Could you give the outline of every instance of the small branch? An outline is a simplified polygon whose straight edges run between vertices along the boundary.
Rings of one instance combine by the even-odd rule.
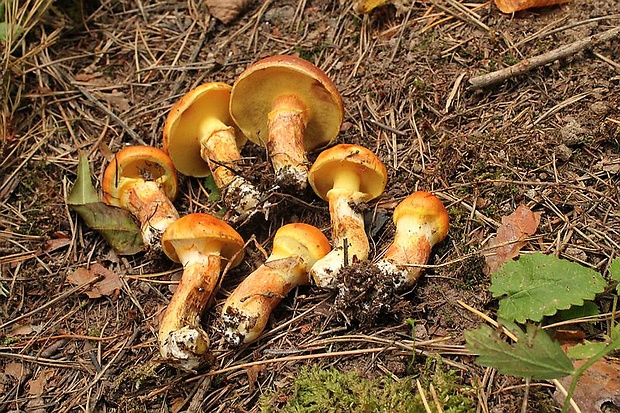
[[[499,83],[508,79],[525,73],[533,69],[573,55],[585,49],[591,48],[598,44],[617,37],[620,33],[620,27],[616,27],[600,34],[593,35],[587,38],[560,47],[543,54],[527,59],[507,68],[469,79],[469,82],[473,88],[481,88]]]

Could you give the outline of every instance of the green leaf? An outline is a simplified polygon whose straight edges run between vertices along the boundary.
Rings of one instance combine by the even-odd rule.
[[[567,309],[574,305],[583,305],[584,300],[593,300],[598,293],[603,291],[606,285],[605,279],[597,272],[586,267],[553,256],[549,256],[539,253],[524,255],[518,260],[508,262],[492,275],[492,283],[489,289],[495,298],[500,298],[498,313],[498,317],[523,323],[528,319],[538,322],[545,316],[553,315],[559,310]]]
[[[618,283],[616,287],[616,291],[620,294],[620,258],[615,258],[611,263],[609,269],[609,273],[612,281],[614,281]]]
[[[539,327],[528,324],[526,333],[520,332],[518,342],[512,345],[503,340],[497,331],[486,325],[482,326],[476,330],[465,331],[466,347],[471,351],[479,355],[475,362],[483,366],[495,368],[501,373],[521,377],[529,377],[542,380],[556,379],[573,374],[574,370],[571,360],[566,356],[558,342],[552,341],[548,334]]]
[[[100,202],[81,205],[70,205],[70,208],[76,211],[84,221],[87,226],[99,232],[102,236],[112,247],[116,252],[122,255],[130,255],[138,253],[144,249],[144,245],[141,234],[140,228],[135,221],[133,217],[128,211],[105,204]]]
[[[99,202],[99,198],[96,190],[92,184],[90,173],[90,167],[87,156],[86,154],[82,153],[79,158],[77,176],[76,181],[69,195],[68,195],[66,203],[69,205],[82,205],[95,202]]]
[[[216,184],[212,175],[207,175],[209,176],[205,177],[204,183],[208,196],[208,200],[212,202],[217,202],[221,200],[221,194],[219,189]]]
[[[144,245],[140,228],[129,211],[118,208],[99,202],[99,198],[90,178],[90,168],[86,154],[81,154],[78,164],[77,179],[66,202],[70,208],[78,213],[87,226],[99,232],[118,254],[125,255],[134,254],[144,249]]]
[[[600,314],[600,310],[594,301],[586,301],[583,305],[579,306],[572,306],[566,310],[562,310],[558,311],[557,315],[557,319],[565,321],[585,317],[594,316]]]
[[[9,26],[6,22],[0,22],[0,41],[6,41],[7,37],[7,30]]]
[[[569,357],[576,360],[580,360],[587,359],[592,357],[598,353],[608,345],[604,342],[595,342],[585,341],[585,343],[576,345],[568,349],[568,353]]]

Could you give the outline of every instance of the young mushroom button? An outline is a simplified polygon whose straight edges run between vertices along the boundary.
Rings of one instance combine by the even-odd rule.
[[[243,239],[234,229],[224,222],[210,215],[201,213],[192,213],[181,218],[167,228],[162,237],[162,247],[167,256],[174,261],[182,263],[184,267],[182,278],[167,307],[159,326],[158,340],[161,355],[167,363],[189,370],[196,369],[209,354],[209,339],[206,333],[201,327],[200,321],[202,314],[217,288],[223,261],[233,267],[239,264],[243,256]]]
[[[233,219],[245,216],[255,210],[259,203],[260,193],[251,183],[234,172],[235,165],[241,158],[239,149],[247,140],[235,126],[229,113],[230,85],[218,82],[212,82],[201,85],[184,95],[172,108],[166,120],[163,135],[163,148],[169,155],[178,171],[185,175],[196,177],[203,177],[212,174],[215,182],[222,193],[224,201],[233,215]]]
[[[243,280],[228,298],[222,311],[222,321],[225,339],[232,345],[239,345],[243,343],[249,343],[257,339],[265,328],[271,312],[280,301],[296,286],[309,284],[308,271],[313,264],[328,253],[330,249],[329,241],[318,228],[307,224],[299,223],[293,223],[281,227],[274,236],[272,253],[260,267]]]
[[[177,195],[177,177],[175,169],[168,155],[159,149],[147,146],[128,146],[116,153],[114,160],[110,162],[104,172],[102,183],[103,201],[108,204],[129,210],[140,222],[143,241],[151,248],[158,249],[161,234],[169,224],[177,220],[179,216],[172,202]]]
[[[436,196],[424,191],[417,191],[406,198],[394,209],[393,220],[396,226],[396,231],[393,243],[389,247],[383,258],[376,263],[380,270],[394,279],[394,284],[397,289],[402,289],[410,287],[417,281],[422,272],[422,268],[410,265],[422,265],[427,263],[433,246],[445,239],[449,228],[449,216],[443,204]]]
[[[304,189],[307,184],[308,161],[306,151],[324,146],[333,141],[339,132],[343,118],[343,106],[342,99],[335,86],[323,71],[307,61],[293,56],[272,56],[259,61],[245,70],[234,83],[230,103],[230,111],[234,120],[248,138],[258,144],[266,147],[276,174],[276,180],[279,185],[296,189]]]
[[[315,193],[323,199],[328,201],[331,221],[332,251],[314,264],[310,272],[312,278],[317,285],[324,288],[334,288],[335,277],[342,267],[356,261],[366,260],[369,253],[369,243],[365,232],[363,216],[360,210],[361,204],[377,197],[383,192],[387,181],[387,172],[385,166],[373,152],[361,146],[348,144],[340,144],[324,151],[318,156],[309,173],[309,181]]]

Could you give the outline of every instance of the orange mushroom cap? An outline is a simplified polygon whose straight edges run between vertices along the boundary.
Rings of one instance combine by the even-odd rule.
[[[449,227],[449,215],[445,207],[439,198],[432,194],[424,191],[417,191],[406,198],[398,204],[393,213],[393,221],[397,227],[400,220],[411,219],[425,225],[430,225],[433,229],[430,233],[429,243],[432,245],[436,244],[444,240],[448,233]]]
[[[370,150],[359,145],[347,144],[339,144],[320,153],[309,172],[308,180],[314,191],[322,199],[327,200],[327,194],[333,187],[339,175],[350,174],[359,177],[358,191],[364,194],[366,201],[376,198],[384,191],[387,181],[387,170],[382,161]]]
[[[182,217],[167,227],[162,237],[162,247],[165,254],[173,261],[181,262],[179,257],[183,251],[194,251],[198,252],[211,251],[218,251],[223,259],[228,260],[234,259],[231,265],[233,267],[239,264],[243,257],[244,242],[241,236],[228,224],[208,214],[202,213],[194,213]]]
[[[238,78],[233,86],[230,103],[230,111],[233,118],[245,135],[254,143],[265,146],[267,139],[267,131],[268,115],[277,99],[283,96],[293,96],[302,101],[307,109],[307,123],[304,133],[304,149],[308,151],[326,145],[338,135],[343,120],[344,112],[342,99],[334,84],[323,71],[308,61],[294,56],[279,55],[265,58],[248,67]]]
[[[211,172],[207,163],[201,156],[201,138],[217,127],[235,126],[229,112],[229,105],[231,86],[220,82],[211,82],[199,86],[190,91],[174,104],[168,115],[164,126],[163,137],[163,148],[169,155],[178,171],[187,176],[198,177],[208,176]],[[235,135],[237,146],[242,147],[248,139],[235,127]]]
[[[114,206],[120,206],[121,195],[130,185],[139,180],[157,182],[169,200],[174,200],[177,194],[178,184],[177,174],[174,165],[166,153],[158,148],[147,146],[127,146],[117,152],[113,161],[109,163],[104,172],[102,183],[103,201]]]

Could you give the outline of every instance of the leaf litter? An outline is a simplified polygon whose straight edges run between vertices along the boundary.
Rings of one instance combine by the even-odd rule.
[[[5,346],[0,357],[1,369],[21,356],[30,372],[52,362],[60,383],[75,383],[84,390],[69,393],[66,386],[48,387],[45,401],[55,412],[90,406],[124,409],[133,403],[138,411],[152,411],[199,404],[203,410],[257,409],[257,392],[290,388],[301,367],[324,360],[342,370],[373,377],[390,374],[400,379],[424,368],[421,358],[438,354],[464,383],[480,383],[485,375],[462,346],[462,326],[471,324],[471,316],[455,303],[461,299],[481,311],[493,313],[496,303],[487,292],[488,281],[481,266],[482,241],[497,233],[500,218],[511,213],[523,203],[542,213],[533,250],[549,251],[601,271],[618,254],[618,175],[592,166],[604,159],[616,159],[620,114],[616,63],[619,44],[610,42],[482,91],[469,90],[465,79],[603,31],[616,24],[614,3],[598,0],[503,15],[491,3],[409,2],[403,11],[387,5],[361,17],[343,2],[253,2],[227,25],[215,22],[197,2],[146,3],[101,1],[100,7],[84,1],[84,18],[66,15],[46,22],[45,28],[71,27],[71,31],[45,32],[36,25],[24,46],[33,53],[16,56],[9,67],[25,66],[28,70],[12,74],[16,87],[24,87],[18,110],[3,110],[12,120],[9,132],[0,138],[4,157],[0,164],[0,286],[7,294],[0,302],[2,322],[36,311],[23,322],[46,321],[38,337],[53,337],[59,322],[77,334],[118,337],[101,343],[101,356],[92,355],[79,340],[70,340],[47,361],[30,359],[60,341],[36,341],[26,348],[2,330]],[[222,348],[218,354],[218,372],[202,400],[192,400],[197,377],[157,365],[153,328],[156,317],[169,298],[170,273],[179,268],[158,257],[122,256],[114,269],[128,274],[128,289],[115,300],[85,300],[77,294],[61,295],[70,288],[65,276],[96,261],[105,266],[111,250],[95,231],[88,231],[63,204],[63,178],[73,182],[79,151],[87,150],[96,176],[108,155],[124,145],[144,141],[159,147],[162,122],[175,98],[203,80],[230,82],[252,61],[276,53],[299,54],[323,67],[344,96],[347,118],[339,140],[373,147],[388,167],[389,185],[382,199],[368,207],[394,203],[418,187],[437,192],[447,204],[453,224],[447,243],[435,253],[437,266],[404,299],[412,308],[406,312],[429,337],[412,337],[410,325],[387,317],[372,327],[343,326],[331,309],[332,296],[310,287],[299,288],[271,318],[267,334],[255,345],[235,351]],[[328,229],[327,209],[308,192],[287,196],[271,191],[276,208],[269,222],[247,222],[240,229],[245,239],[255,233],[259,244],[267,244],[278,224],[297,220]],[[507,411],[524,402],[523,381],[508,376],[491,375],[476,401],[481,411]],[[183,213],[222,208],[209,201],[203,183],[185,178],[178,204]],[[262,260],[251,253],[243,267],[227,273],[214,307],[202,320],[208,327],[227,293]],[[270,183],[265,153],[246,145],[244,155],[258,166],[241,172]],[[25,410],[27,387],[11,385],[0,405]],[[23,251],[39,251],[58,231],[68,234],[69,248],[52,249],[44,258]],[[526,408],[534,412],[551,399],[545,386],[531,386]],[[131,398],[115,403],[110,384],[129,370],[138,371],[121,389]],[[253,362],[267,366],[250,393],[243,365]],[[391,228],[372,232],[372,255],[377,256],[389,240]],[[129,108],[111,105],[100,92],[115,94],[114,89],[130,99]],[[102,74],[94,84],[79,85],[72,76],[82,73]],[[606,322],[591,323],[590,339],[604,331]],[[610,308],[611,299],[605,293],[595,300],[603,308]],[[560,132],[568,128],[579,132],[578,140],[569,140]],[[562,144],[572,155],[556,157]],[[331,358],[328,353],[339,350],[350,352]]]

